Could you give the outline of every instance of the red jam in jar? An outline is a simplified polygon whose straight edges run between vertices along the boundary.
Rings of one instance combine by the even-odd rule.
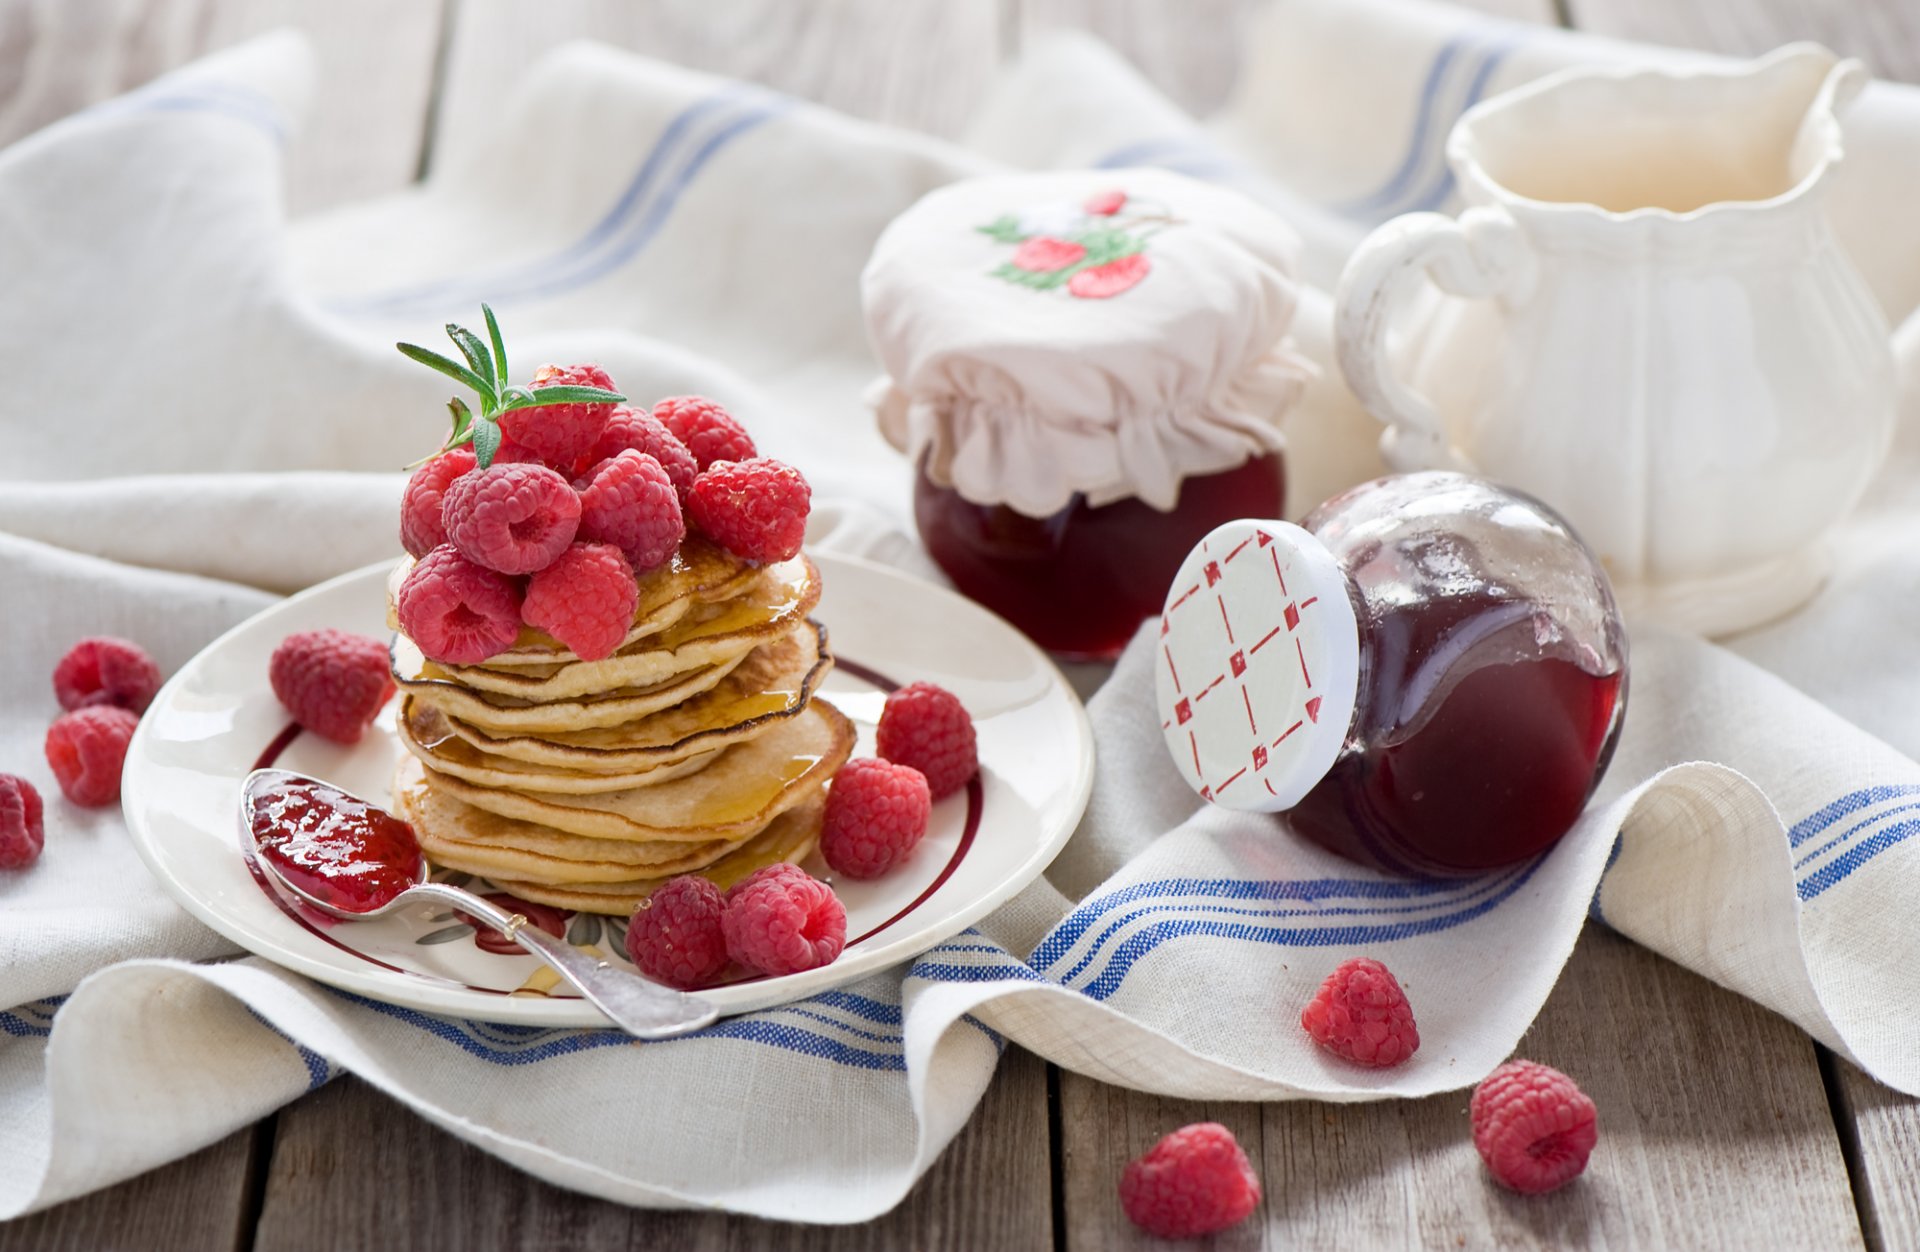
[[[1094,507],[1080,494],[1052,517],[1034,518],[1003,504],[975,505],[953,488],[938,486],[921,467],[914,496],[917,528],[930,554],[963,593],[1009,620],[1042,647],[1071,659],[1109,660],[1117,656],[1142,622],[1160,612],[1170,580],[1193,545],[1213,528],[1238,517],[1281,517],[1285,499],[1283,457],[1277,452],[1253,457],[1234,469],[1185,479],[1173,509],[1163,512],[1134,497]]]
[[[327,784],[293,775],[264,776],[247,790],[245,815],[259,853],[287,882],[314,899],[346,913],[365,913],[379,910],[419,880],[423,858],[411,825],[379,808]]]
[[[1298,528],[1247,521],[1213,534],[1183,569],[1169,595],[1161,692],[1170,746],[1183,773],[1211,800],[1236,808],[1286,812],[1290,829],[1350,859],[1405,874],[1463,874],[1524,860],[1550,847],[1573,825],[1607,766],[1621,726],[1627,686],[1627,641],[1603,570],[1563,519],[1533,498],[1464,475],[1422,472],[1368,482],[1322,504]],[[1173,676],[1184,660],[1188,690],[1225,674],[1202,708],[1189,694],[1183,722]],[[1264,646],[1290,664],[1271,664],[1247,647],[1270,619],[1293,648]],[[1278,743],[1270,732],[1288,729],[1288,709],[1310,705],[1319,713]],[[1237,528],[1254,528],[1236,562],[1217,560],[1241,540]],[[1245,557],[1250,550],[1267,554],[1270,570]],[[1187,603],[1175,605],[1189,581],[1197,588]]]

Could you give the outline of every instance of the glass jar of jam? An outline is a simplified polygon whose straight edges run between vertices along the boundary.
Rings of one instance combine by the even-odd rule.
[[[1458,473],[1417,473],[1374,480],[1326,501],[1297,527],[1278,522],[1236,521],[1206,536],[1177,574],[1163,613],[1158,685],[1165,735],[1181,774],[1206,798],[1230,808],[1284,813],[1291,830],[1351,859],[1402,874],[1470,873],[1522,860],[1549,848],[1573,825],[1607,766],[1622,723],[1627,685],[1627,641],[1605,572],[1564,520],[1534,498]]]
[[[1286,223],[1235,193],[1160,170],[1101,170],[996,176],[951,184],[923,198],[886,228],[862,279],[871,342],[888,373],[871,395],[883,435],[910,457],[916,473],[915,521],[927,550],[960,590],[1009,619],[1042,646],[1071,658],[1112,658],[1163,602],[1166,586],[1192,544],[1217,525],[1237,517],[1282,515],[1286,501],[1279,421],[1314,371],[1286,340],[1296,302],[1297,239]]]

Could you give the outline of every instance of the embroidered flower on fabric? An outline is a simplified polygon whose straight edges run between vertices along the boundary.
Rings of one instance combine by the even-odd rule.
[[[977,230],[1000,242],[1018,245],[1011,258],[988,272],[994,276],[1039,292],[1063,288],[1072,297],[1103,300],[1135,288],[1151,271],[1145,250],[1152,235],[1178,221],[1162,209],[1131,199],[1124,191],[1113,189],[1093,194],[1080,204],[1060,202],[1032,206],[1017,213],[1007,213]]]

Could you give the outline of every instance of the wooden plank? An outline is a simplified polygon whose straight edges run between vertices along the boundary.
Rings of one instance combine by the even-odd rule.
[[[1846,4],[1811,0],[1643,0],[1568,0],[1574,25],[1585,32],[1737,55],[1754,55],[1795,40],[1814,39],[1843,54],[1860,57],[1877,76],[1920,83],[1920,6],[1909,0],[1847,0]]]
[[[1888,1250],[1920,1248],[1920,1100],[1896,1092],[1872,1079],[1848,1061],[1829,1055],[1826,1059],[1831,1080],[1828,1087],[1843,1134],[1847,1137],[1849,1163],[1854,1175],[1854,1192],[1869,1247]]]
[[[516,0],[463,0],[452,29],[436,144],[449,154],[472,150],[499,113],[502,84],[512,84],[541,54],[570,39],[591,39],[700,71],[753,81],[858,117],[949,136],[958,135],[989,83],[1000,60],[1000,21],[997,0],[827,0],[799,5],[787,0],[736,0],[721,6],[706,0],[668,0],[640,5],[621,0],[552,0],[535,6]]]
[[[1041,1248],[1052,1242],[1045,1066],[1029,1053],[1010,1048],[973,1119],[899,1208],[875,1222],[855,1227],[803,1227],[707,1213],[652,1212],[576,1195],[545,1184],[446,1134],[356,1080],[345,1077],[281,1112],[255,1245],[257,1252],[428,1246],[460,1247],[466,1252],[545,1247],[656,1247],[697,1252],[758,1249],[930,1249]]]
[[[0,146],[84,106],[120,94],[199,56],[283,26],[299,28],[313,40],[320,74],[312,115],[288,151],[289,206],[296,212],[392,190],[412,181],[418,166],[441,26],[443,0],[219,0],[64,0],[59,4],[21,0],[0,0]]]
[[[256,1136],[264,1133],[260,1125],[241,1130],[198,1153],[113,1187],[0,1226],[0,1252],[69,1250],[83,1252],[125,1249],[146,1252],[205,1252],[246,1247],[252,1220],[250,1176]]]
[[[1366,1104],[1197,1105],[1117,1092],[1070,1074],[1062,1078],[1065,1222],[1072,1249],[1148,1248],[1119,1210],[1115,1186],[1122,1164],[1178,1125],[1206,1119],[1225,1121],[1259,1160],[1267,1197],[1263,1212],[1219,1246],[1554,1247],[1859,1247],[1863,1239],[1849,1195],[1846,1171],[1810,1040],[1793,1025],[1602,929],[1590,928],[1519,1053],[1570,1072],[1600,1107],[1601,1139],[1585,1177],[1554,1195],[1523,1199],[1490,1182],[1471,1144],[1464,1092],[1422,1100]]]

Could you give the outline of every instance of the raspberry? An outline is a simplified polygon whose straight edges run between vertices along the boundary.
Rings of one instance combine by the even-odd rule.
[[[476,664],[511,646],[519,636],[522,595],[513,580],[466,559],[450,544],[436,548],[417,563],[404,580],[394,602],[400,627],[430,659],[449,664]]]
[[[510,438],[503,435],[491,461],[491,465],[518,464],[544,465],[545,461],[531,449],[517,443]],[[514,952],[523,951],[516,946]]]
[[[1135,253],[1076,273],[1068,280],[1067,289],[1071,296],[1089,299],[1105,299],[1124,293],[1144,279],[1150,270],[1150,263],[1145,253]]]
[[[531,577],[521,611],[522,620],[559,640],[583,660],[599,660],[613,654],[624,642],[632,624],[638,600],[637,583],[624,555],[610,544],[575,543],[550,566]]]
[[[1514,1060],[1499,1067],[1476,1088],[1469,1106],[1475,1146],[1498,1183],[1524,1194],[1538,1194],[1554,1190],[1582,1173],[1597,1139],[1597,1112],[1594,1104],[1566,1074],[1532,1061]]]
[[[463,447],[435,456],[417,469],[407,483],[402,498],[400,535],[403,548],[412,556],[420,557],[448,540],[443,518],[443,495],[451,484],[475,468],[476,459],[472,449]]]
[[[582,481],[579,539],[611,544],[624,552],[635,573],[645,573],[670,560],[686,534],[679,499],[670,476],[656,459],[643,452],[626,450],[596,465]]]
[[[80,640],[59,660],[52,678],[57,700],[65,711],[105,704],[125,708],[137,714],[145,711],[161,685],[160,669],[143,649],[128,640],[112,637],[91,637]]]
[[[655,404],[651,414],[690,450],[701,472],[720,461],[743,461],[757,457],[756,447],[743,426],[715,401],[701,396],[682,396],[663,399]]]
[[[846,939],[846,910],[830,888],[793,865],[782,863],[761,869],[735,886],[728,895],[722,925],[728,956],[741,964],[767,974],[782,976],[829,964],[840,954]]]
[[[30,782],[14,775],[0,774],[0,869],[23,869],[37,861],[44,843],[43,807],[40,795]]]
[[[800,472],[778,461],[762,458],[732,462],[718,462],[698,475],[690,494],[687,508],[693,522],[724,548],[747,560],[768,563],[789,559],[800,551],[810,508],[811,489]]]
[[[1419,1038],[1411,1006],[1395,976],[1377,960],[1354,957],[1342,963],[1327,977],[1301,1014],[1301,1024],[1319,1046],[1355,1064],[1379,1069],[1402,1063],[1418,1049]]]
[[[680,503],[684,505],[700,467],[687,447],[652,414],[623,405],[617,406],[605,429],[586,459],[589,464],[596,465],[629,449],[647,454],[658,461],[673,484]]]
[[[290,634],[275,650],[269,662],[270,683],[277,698],[303,727],[338,743],[355,744],[394,691],[385,644],[370,637],[331,629]]]
[[[1123,1211],[1138,1226],[1161,1239],[1186,1239],[1224,1230],[1246,1219],[1258,1206],[1262,1197],[1260,1182],[1246,1154],[1226,1127],[1212,1122],[1189,1125],[1164,1137],[1145,1155],[1129,1163],[1122,1172],[1118,1190]]]
[[[870,758],[849,761],[836,775],[829,790],[820,842],[823,857],[835,871],[854,879],[876,879],[908,856],[927,831],[932,799],[925,776],[912,767]]]
[[[955,695],[939,686],[918,681],[896,690],[887,697],[877,729],[876,752],[883,759],[915,768],[925,776],[933,798],[938,799],[960,790],[978,771],[976,732],[970,717]]]
[[[553,404],[507,411],[498,417],[504,435],[550,464],[568,464],[588,453],[601,434],[613,412],[615,403],[592,403]],[[564,385],[599,387],[610,391],[615,389],[609,374],[597,365],[586,364],[563,367],[543,364],[536,372],[530,389]]]
[[[722,924],[725,900],[717,885],[696,874],[670,879],[642,902],[632,918],[625,939],[627,955],[644,975],[674,987],[688,990],[711,984],[730,964]]]
[[[92,706],[63,714],[51,726],[45,740],[45,755],[65,796],[74,803],[86,807],[101,807],[119,801],[121,777],[128,746],[139,720],[131,711],[112,706]]]
[[[532,464],[507,464],[469,473],[449,485],[444,494],[443,514],[449,541],[467,558],[502,574],[529,574],[550,564],[575,539],[582,505],[567,479],[552,469]]]

